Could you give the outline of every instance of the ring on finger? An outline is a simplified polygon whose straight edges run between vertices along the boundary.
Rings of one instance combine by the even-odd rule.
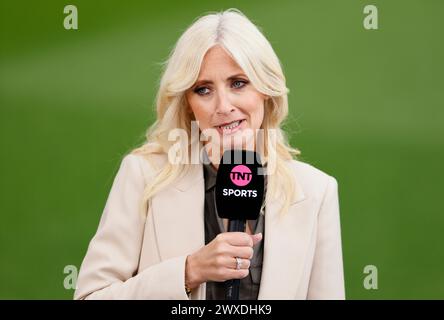
[[[236,261],[236,270],[240,270],[241,268],[242,261],[239,257],[235,257]]]

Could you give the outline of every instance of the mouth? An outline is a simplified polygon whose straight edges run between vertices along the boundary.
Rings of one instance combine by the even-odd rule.
[[[234,133],[239,130],[244,123],[245,121],[245,119],[239,119],[241,120],[236,120],[231,122],[222,124],[223,125],[215,126],[215,127],[221,134],[225,135]]]

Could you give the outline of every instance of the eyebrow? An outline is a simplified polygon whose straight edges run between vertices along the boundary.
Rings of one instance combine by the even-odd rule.
[[[214,81],[203,79],[199,80],[198,79],[193,87],[196,87],[200,85],[208,84],[212,84],[213,82]],[[227,81],[237,79],[241,77],[244,77],[248,79],[246,75],[243,73],[239,73],[234,75],[233,75],[229,77],[226,79]]]

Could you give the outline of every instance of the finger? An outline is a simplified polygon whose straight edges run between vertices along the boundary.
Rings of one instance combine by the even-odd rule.
[[[239,269],[249,269],[251,263],[249,259],[245,259],[239,258],[239,261],[240,265]],[[232,268],[237,270],[237,260],[238,259],[234,258],[232,260]]]
[[[254,246],[259,242],[261,241],[263,237],[262,233],[257,233],[259,234],[250,235],[253,241],[253,246]]]
[[[253,257],[254,251],[252,247],[246,246],[242,247],[234,246],[229,246],[227,252],[228,256],[233,257],[237,257],[245,259],[250,259]]]
[[[248,246],[252,247],[253,245],[253,240],[250,235],[244,232],[225,232],[222,234],[224,239],[225,240],[231,245],[234,246]]]
[[[233,269],[237,270],[237,262],[236,257],[226,257],[226,258],[219,260],[219,265],[217,266],[225,268]],[[240,265],[240,269],[247,269],[250,267],[251,263],[249,259],[245,259],[239,258]]]
[[[226,280],[233,279],[242,279],[248,276],[249,272],[249,269],[242,269],[238,270],[234,269],[229,268],[231,269],[226,269],[225,274],[227,275]]]

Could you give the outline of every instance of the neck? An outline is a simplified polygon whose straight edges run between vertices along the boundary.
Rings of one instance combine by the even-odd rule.
[[[220,159],[216,159],[214,155],[213,157],[212,149],[205,146],[204,147],[206,152],[207,158],[209,161],[212,167],[217,171],[219,167],[219,165]],[[222,156],[222,154],[219,155]]]
[[[212,162],[211,163],[212,167],[215,168],[216,172],[218,169],[219,165]]]
[[[209,160],[212,167],[217,171],[219,167],[219,163],[221,160],[221,159],[214,156],[213,155],[210,148],[210,150],[206,150],[206,152],[208,159]],[[222,157],[223,153],[222,149],[220,152],[220,157]]]

